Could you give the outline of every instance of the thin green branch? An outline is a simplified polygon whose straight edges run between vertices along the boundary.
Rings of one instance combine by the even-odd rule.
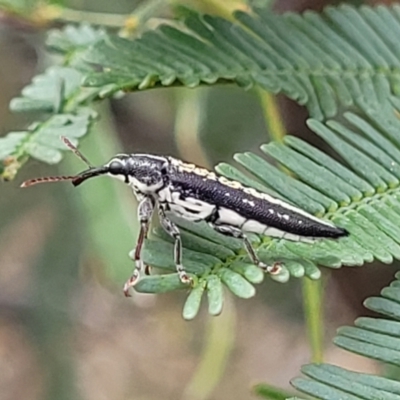
[[[306,277],[302,280],[303,300],[303,304],[309,342],[311,347],[312,355],[311,360],[315,363],[323,363],[323,341],[324,337],[323,316],[323,293],[322,280],[312,280]]]
[[[264,383],[263,383],[255,385],[252,389],[253,393],[258,396],[268,400],[284,400],[289,399],[293,397],[293,394],[281,388],[278,388],[271,385]]]
[[[219,318],[209,319],[206,330],[205,339],[205,346],[196,370],[183,395],[183,399],[198,400],[204,400],[209,399],[212,392],[224,374],[226,365],[234,345],[236,328],[236,312],[234,303],[230,297],[226,295],[226,301],[224,307],[224,311]]]
[[[278,107],[276,100],[276,96],[262,89],[257,89],[264,114],[265,119],[270,137],[277,141],[282,142],[285,135],[285,128]]]
[[[315,362],[322,362],[323,358],[323,346],[322,305],[322,288],[320,280],[315,281],[305,278],[302,285],[303,293],[303,298],[304,312],[306,321],[308,338],[312,353],[312,360]],[[275,141],[282,142],[285,136],[285,129],[276,101],[276,96],[258,88],[258,92],[262,106],[269,134]],[[282,166],[282,170],[287,170]]]
[[[127,273],[132,267],[128,254],[133,245],[134,239],[137,234],[137,225],[132,217],[132,210],[134,202],[130,191],[120,187],[117,183],[109,180],[95,182],[81,188],[76,193],[75,198],[83,216],[87,223],[88,234],[91,246],[85,249],[92,256],[98,257],[105,266],[104,271],[99,271],[98,267],[94,272],[96,274],[105,272],[111,280],[121,285]],[[90,144],[83,141],[81,149],[93,164],[99,164],[103,163],[114,155],[121,151],[122,146],[118,137],[108,102],[104,102],[97,108],[102,119],[96,124],[96,134],[91,136]],[[76,169],[76,158],[71,155],[66,158],[68,169],[64,173],[71,174],[72,163]],[[110,241],[110,237],[116,237],[120,239]]]
[[[177,94],[176,101],[177,106],[175,120],[174,135],[179,152],[182,158],[189,159],[199,165],[208,166],[209,163],[206,155],[203,150],[199,137],[202,117],[204,112],[204,96],[207,95],[199,90],[195,91],[182,90]]]
[[[93,25],[101,26],[109,28],[121,29],[122,36],[127,36],[134,32],[150,18],[157,15],[165,8],[169,6],[169,2],[162,0],[150,0],[144,2],[131,12],[133,13],[123,14],[109,13],[75,9],[59,5],[39,3],[26,9],[18,9],[14,8],[8,4],[4,5],[2,12],[9,18],[16,19],[20,18],[33,24],[40,27],[45,27],[53,24],[59,22],[66,24],[71,23],[75,23],[79,24],[83,22]]]
[[[53,20],[61,21],[65,23],[80,23],[84,21],[93,25],[100,25],[105,27],[116,28],[120,28],[134,23],[135,16],[128,14],[120,14],[97,12],[90,11],[84,10],[78,10],[70,8],[62,7],[57,7],[53,16]],[[51,15],[49,12],[49,18]]]

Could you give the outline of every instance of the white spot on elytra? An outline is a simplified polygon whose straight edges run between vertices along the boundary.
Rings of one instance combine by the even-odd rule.
[[[255,205],[254,201],[253,201],[246,199],[241,200],[244,202],[242,203],[245,203],[253,207],[255,206]]]
[[[284,219],[288,221],[290,219],[289,215],[285,214],[283,215],[283,219]]]

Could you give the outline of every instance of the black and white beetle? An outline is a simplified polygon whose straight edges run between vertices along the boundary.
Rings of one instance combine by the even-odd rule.
[[[124,294],[129,296],[129,290],[137,282],[143,267],[141,252],[144,240],[147,236],[150,222],[154,211],[158,211],[160,223],[167,233],[175,239],[174,256],[177,271],[182,282],[190,283],[191,279],[185,271],[182,261],[182,244],[179,228],[170,220],[169,215],[173,214],[192,222],[205,221],[219,233],[242,239],[252,262],[267,272],[273,274],[279,273],[280,267],[279,262],[269,266],[260,261],[245,234],[247,232],[296,241],[310,242],[322,238],[338,238],[349,234],[346,230],[335,226],[287,203],[202,168],[181,161],[171,157],[146,154],[121,154],[116,156],[103,166],[93,167],[88,161],[65,137],[61,139],[88,165],[88,169],[75,176],[43,177],[24,182],[21,186],[26,187],[38,183],[71,180],[75,187],[88,179],[96,176],[107,175],[121,180],[130,186],[138,200],[138,216],[140,223],[140,231],[133,255],[135,266],[133,273],[124,286]]]

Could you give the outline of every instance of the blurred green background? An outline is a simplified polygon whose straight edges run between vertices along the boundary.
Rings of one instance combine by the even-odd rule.
[[[86,399],[230,399],[235,400],[251,398],[250,386],[261,381],[289,389],[289,381],[310,358],[303,319],[300,281],[293,280],[287,284],[278,284],[268,280],[259,286],[257,296],[247,301],[232,298],[226,305],[220,318],[212,318],[204,311],[192,322],[183,321],[181,311],[186,292],[155,296],[137,294],[131,299],[125,299],[120,288],[134,267],[127,253],[133,248],[137,231],[136,204],[129,187],[106,179],[93,180],[75,190],[70,184],[45,185],[23,190],[18,187],[25,178],[62,173],[75,174],[85,166],[70,152],[59,166],[49,166],[31,160],[14,182],[0,184],[0,399]],[[257,152],[260,144],[269,140],[260,93],[232,87],[194,89],[162,89],[128,95],[121,99],[99,105],[100,118],[89,136],[82,141],[81,151],[95,164],[102,164],[117,152],[144,152],[173,155],[208,167],[222,161],[230,161],[234,152],[250,150]],[[129,15],[140,2],[129,0],[76,0],[47,3],[24,0],[8,0],[0,10],[0,136],[23,127],[36,116],[10,114],[8,104],[34,76],[53,62],[44,49],[45,34],[50,22],[38,10],[51,10],[47,6],[61,6],[70,18],[84,21],[88,15],[95,21],[97,12],[102,12],[101,18],[112,21],[116,14]],[[324,278],[326,284],[326,360],[349,368],[360,369],[358,357],[345,353],[329,344],[337,326],[351,322],[366,294],[377,293],[387,278],[380,268],[382,280],[364,291],[346,287],[361,277],[354,271],[337,271],[335,280]],[[279,102],[289,132],[309,136],[304,127],[305,111],[281,98]],[[245,1],[193,1],[179,2],[206,12],[228,16],[231,9],[249,7]],[[278,11],[287,9],[322,8],[323,2],[283,1],[273,5]],[[171,1],[153,10],[157,18],[172,16]],[[362,359],[362,371],[374,371],[376,366]],[[21,14],[10,12],[10,7],[21,10]],[[268,1],[248,2],[266,5]]]

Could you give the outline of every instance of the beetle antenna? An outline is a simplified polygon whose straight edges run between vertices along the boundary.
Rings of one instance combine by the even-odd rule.
[[[63,181],[76,179],[77,176],[50,176],[48,177],[43,177],[31,179],[23,182],[20,186],[21,187],[27,187],[35,185],[41,183],[46,183]]]
[[[21,184],[21,187],[27,187],[35,185],[41,183],[47,183],[64,181],[68,180],[73,181],[79,177],[79,174],[74,176],[57,176],[43,177],[31,179],[26,181]],[[95,167],[91,164],[88,160],[70,141],[67,137],[61,135],[61,140],[65,143],[68,148],[73,151],[75,155],[79,158],[87,165],[92,169]]]
[[[64,136],[61,136],[61,140],[65,143],[68,148],[73,151],[74,154],[79,158],[88,166],[91,168],[95,168],[94,167],[84,155],[78,150],[76,146],[74,146],[68,138]]]

